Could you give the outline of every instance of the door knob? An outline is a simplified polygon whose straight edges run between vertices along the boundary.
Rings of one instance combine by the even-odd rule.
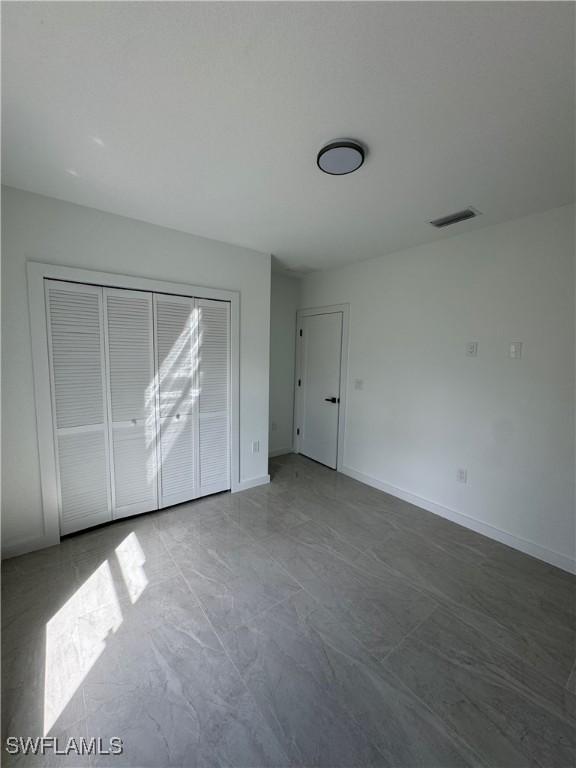
[[[325,401],[330,402],[334,404],[339,403],[340,399],[336,397],[328,397],[330,398],[325,398]]]

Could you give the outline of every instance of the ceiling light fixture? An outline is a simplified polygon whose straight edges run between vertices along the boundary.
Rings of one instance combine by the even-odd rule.
[[[365,149],[356,141],[347,139],[333,140],[319,151],[317,158],[317,165],[324,172],[331,175],[345,175],[353,172],[359,169],[363,164],[365,157]]]

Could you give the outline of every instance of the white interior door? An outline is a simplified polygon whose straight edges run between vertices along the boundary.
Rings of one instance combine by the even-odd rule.
[[[154,307],[157,397],[159,416],[160,508],[192,499],[199,495],[198,438],[198,327],[196,306],[194,298],[158,294],[154,294]]]
[[[199,426],[199,494],[204,495],[230,489],[230,302],[201,299],[196,299],[198,338],[198,404]]]
[[[108,368],[107,372],[110,421],[111,477],[113,516],[117,518],[150,511],[158,508],[156,444],[157,423],[154,372],[152,294],[146,292],[104,288],[104,311]]]
[[[108,521],[112,516],[111,493],[109,478],[108,438],[105,395],[106,390],[104,348],[102,287],[45,280],[53,419],[55,435],[61,533],[66,534]]]
[[[302,334],[298,336],[300,359],[300,385],[297,389],[297,398],[299,405],[297,420],[297,443],[299,452],[331,468],[336,469],[338,448],[338,433],[340,402],[340,385],[343,319],[342,311],[303,316],[299,325]]]

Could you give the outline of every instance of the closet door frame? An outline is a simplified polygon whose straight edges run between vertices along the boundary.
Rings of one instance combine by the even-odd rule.
[[[165,281],[28,261],[27,268],[29,309],[31,330],[35,399],[42,498],[43,535],[39,547],[58,543],[60,539],[59,496],[55,433],[53,419],[51,377],[48,347],[48,322],[44,280],[58,280],[107,288],[119,288],[230,302],[230,456],[231,492],[242,490],[240,475],[240,435],[239,414],[240,392],[240,292]]]

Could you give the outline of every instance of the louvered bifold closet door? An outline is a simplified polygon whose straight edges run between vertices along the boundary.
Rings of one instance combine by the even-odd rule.
[[[66,534],[111,520],[111,502],[109,481],[108,442],[106,418],[102,288],[93,286],[45,280],[52,398],[57,460],[61,534]]]
[[[106,341],[108,368],[108,390],[110,421],[111,473],[113,516],[117,518],[149,511],[158,508],[156,444],[157,431],[156,408],[156,385],[154,373],[152,294],[145,292],[104,288],[104,301]]]
[[[198,363],[199,377],[198,387],[199,415],[199,494],[204,495],[230,489],[230,302],[201,299],[197,299],[199,359]]]
[[[185,297],[154,294],[155,341],[159,418],[160,508],[195,498],[198,494],[198,438],[197,419],[198,415],[197,378],[197,316],[194,299]]]

